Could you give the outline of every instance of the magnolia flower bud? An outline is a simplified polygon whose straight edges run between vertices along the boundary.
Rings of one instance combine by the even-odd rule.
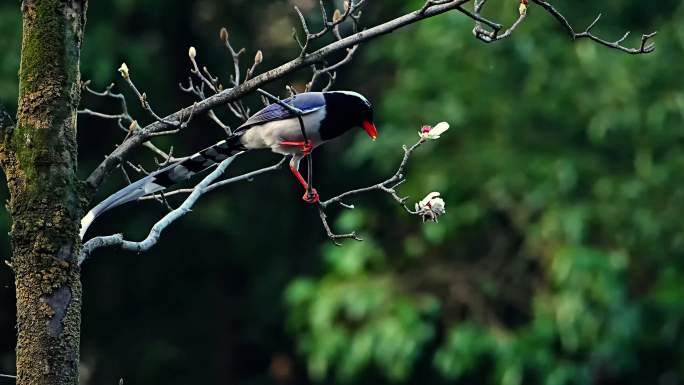
[[[415,209],[418,215],[422,215],[421,216],[424,222],[428,220],[436,222],[438,217],[446,213],[444,200],[440,196],[440,192],[431,192],[422,200],[415,205]]]
[[[123,78],[126,79],[130,78],[129,77],[129,69],[125,62],[124,63],[123,62],[118,70]]]
[[[191,59],[195,59],[196,55],[196,50],[195,48],[191,46],[188,51],[188,55],[190,58]]]
[[[520,16],[522,16],[526,14],[527,9],[527,5],[525,3],[521,2],[519,8],[519,12]]]
[[[220,30],[220,39],[225,42],[227,42],[229,38],[229,35],[227,29],[224,27],[223,26]]]
[[[422,127],[419,133],[419,136],[424,139],[434,140],[439,139],[441,134],[442,134],[448,130],[450,126],[447,122],[441,122],[433,127],[426,125]]]
[[[339,9],[335,9],[332,20],[333,20],[333,23],[335,23],[339,22],[342,18],[342,14]]]
[[[344,11],[345,13],[349,10],[350,2],[347,0],[345,0],[343,3],[344,7]]]
[[[261,64],[263,60],[263,54],[261,50],[258,50],[255,55],[254,60],[254,64],[257,65]]]

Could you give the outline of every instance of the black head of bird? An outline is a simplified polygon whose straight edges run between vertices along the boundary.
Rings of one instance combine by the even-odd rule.
[[[355,127],[363,128],[370,137],[374,140],[378,137],[378,132],[374,122],[374,117],[373,108],[370,102],[361,94],[351,91],[333,91],[322,93],[325,103],[326,115],[322,122],[320,127],[321,139],[325,141],[332,139]]]

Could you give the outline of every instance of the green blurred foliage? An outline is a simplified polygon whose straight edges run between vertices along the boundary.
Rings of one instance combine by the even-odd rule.
[[[308,356],[309,372],[314,380],[324,380],[331,370],[335,369],[343,380],[350,380],[369,363],[375,363],[390,379],[401,380],[410,375],[412,364],[419,356],[420,348],[435,335],[433,328],[426,318],[438,312],[438,303],[429,296],[418,297],[406,295],[391,277],[382,274],[390,268],[381,249],[371,242],[353,244],[344,248],[328,247],[326,252],[329,274],[321,280],[299,279],[289,286],[285,299],[292,308],[289,321],[296,333],[302,333],[298,342],[301,352]]]
[[[285,174],[233,187],[205,198],[192,214],[165,233],[162,245],[142,256],[105,251],[84,267],[83,383],[107,383],[122,377],[133,382],[261,384],[265,383],[434,384],[676,384],[684,382],[684,232],[682,228],[684,161],[684,81],[680,68],[684,60],[684,8],[676,1],[647,2],[599,1],[557,5],[577,28],[588,25],[599,11],[605,15],[593,32],[613,38],[632,28],[631,44],[638,44],[638,33],[658,29],[657,50],[649,56],[629,56],[586,41],[571,42],[543,10],[530,5],[528,19],[510,39],[489,46],[472,38],[472,22],[454,11],[363,46],[353,65],[342,70],[337,87],[365,92],[376,104],[381,139],[372,143],[352,134],[316,153],[317,189],[325,195],[374,182],[393,171],[402,156],[400,145],[415,143],[420,125],[449,121],[451,130],[417,150],[400,191],[416,200],[435,190],[447,200],[447,213],[438,224],[422,224],[382,195],[366,195],[351,201],[358,209],[331,211],[337,231],[360,230],[367,241],[335,247],[327,243],[316,213],[298,203],[300,192]],[[99,89],[117,79],[115,69],[124,60],[159,112],[169,112],[192,101],[174,87],[188,76],[187,47],[195,44],[201,61],[224,76],[231,69],[216,32],[228,24],[232,39],[252,52],[264,49],[266,69],[296,53],[288,35],[296,21],[286,1],[245,1],[138,2],[119,0],[106,5],[92,1],[81,70]],[[4,54],[0,59],[0,102],[15,103],[20,25],[17,6],[0,7],[0,41]],[[80,119],[81,167],[84,176],[120,136],[110,123]],[[125,232],[135,239],[164,209],[140,205],[110,213],[93,230],[98,233]],[[11,273],[1,269],[0,371],[11,372],[13,334]],[[190,152],[220,138],[221,130],[202,120],[179,138],[161,140],[160,145],[174,145],[178,153]],[[364,20],[368,26],[419,6],[421,1],[370,2]],[[487,15],[509,25],[516,17],[517,1],[488,1]],[[258,154],[239,163],[237,172],[268,163],[274,158]],[[116,105],[87,96],[84,106],[113,111]],[[302,71],[286,81],[299,85],[307,76]],[[122,180],[113,179],[101,195],[120,187]],[[9,219],[0,214],[0,229],[7,229]],[[301,0],[299,6],[315,6],[316,2]],[[144,153],[135,159],[150,163]]]
[[[681,190],[674,181],[682,178],[681,128],[684,115],[684,81],[676,64],[684,59],[684,28],[670,20],[681,20],[684,10],[671,3],[659,8],[605,1],[564,11],[576,25],[591,19],[588,9],[622,12],[625,18],[604,18],[597,31],[610,37],[633,20],[627,15],[641,13],[639,27],[659,26],[658,51],[647,57],[630,57],[587,42],[569,43],[542,11],[531,7],[529,19],[511,40],[486,47],[466,38],[473,25],[456,12],[414,27],[409,36],[397,34],[368,52],[369,68],[394,68],[380,92],[383,140],[377,144],[359,143],[345,155],[351,164],[373,163],[378,172],[387,172],[397,163],[396,147],[414,141],[420,124],[447,120],[453,129],[415,159],[403,192],[418,197],[434,189],[447,198],[448,213],[439,224],[420,228],[398,210],[365,210],[357,225],[372,234],[381,234],[393,262],[380,269],[364,269],[342,282],[345,291],[331,291],[316,285],[318,301],[289,301],[294,314],[315,314],[317,302],[335,303],[352,291],[357,298],[372,297],[376,290],[365,283],[369,281],[407,290],[394,301],[407,304],[425,296],[438,300],[440,315],[420,322],[429,332],[412,334],[413,324],[396,333],[414,335],[413,354],[394,358],[392,369],[369,357],[366,364],[385,374],[388,379],[421,383],[425,378],[403,368],[429,359],[436,377],[468,383],[515,384],[556,384],[680,382],[682,374],[682,263]],[[316,344],[302,343],[311,367],[316,367],[320,346],[349,327],[341,315],[336,329],[317,334]],[[500,20],[512,20],[515,10],[500,7],[489,14]],[[313,321],[294,318],[306,337],[317,330]],[[348,365],[340,358],[336,367],[340,380],[349,378]],[[320,279],[321,286],[338,276],[335,267]],[[348,337],[352,341],[365,333],[359,332]],[[383,336],[376,336],[375,344],[382,345]],[[373,325],[372,316],[363,325]]]

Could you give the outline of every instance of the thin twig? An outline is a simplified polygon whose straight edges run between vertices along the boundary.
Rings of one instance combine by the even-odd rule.
[[[329,239],[337,246],[341,246],[340,240],[348,239],[352,239],[358,241],[364,241],[357,234],[355,230],[350,233],[340,234],[336,234],[332,231],[330,226],[327,220],[327,215],[323,208],[319,206],[318,209],[320,218],[323,226]]]
[[[207,97],[204,92],[204,83],[202,83],[202,87],[195,86],[193,82],[192,77],[188,77],[188,86],[186,87],[181,83],[178,84],[180,89],[185,92],[194,94],[200,101],[206,99]],[[215,113],[213,109],[207,109],[207,116],[223,129],[227,136],[232,135],[232,131],[229,125],[225,124]]]
[[[160,149],[151,142],[147,142],[143,143],[143,147],[145,147],[149,149],[157,155],[162,157],[163,158],[167,159],[168,162],[173,163],[181,160],[185,158],[177,158],[172,156],[172,151],[173,147],[171,147],[171,149],[169,153],[167,153]]]
[[[305,37],[303,44],[297,37],[296,39],[301,49],[300,54],[300,58],[306,57],[306,51],[311,40],[311,35],[306,21],[304,16],[297,6],[294,6],[294,10],[295,10],[299,18]],[[297,36],[296,31],[293,33]]]
[[[328,21],[327,16],[322,1],[320,2],[320,6],[322,10],[322,14],[324,23],[324,28],[320,31],[313,34],[309,34],[308,39],[311,41],[322,37],[332,30],[336,29],[340,25],[346,21],[350,16],[362,6],[365,0],[361,0],[356,2],[351,1],[347,9],[345,9],[343,13],[341,13],[339,18],[335,20],[333,16],[333,21]],[[447,0],[442,3],[448,2]]]
[[[419,11],[421,14],[428,10],[431,7],[438,5],[440,5],[452,2],[453,0],[427,0],[425,4],[423,6]]]
[[[121,130],[127,133],[125,139],[134,134],[135,130],[139,128],[136,121],[133,119],[128,111],[127,103],[123,94],[113,92],[114,83],[110,84],[103,92],[96,91],[90,88],[90,81],[85,81],[82,85],[82,89],[95,96],[113,98],[119,102],[121,110],[120,114],[108,114],[90,110],[91,109],[85,109],[78,111],[79,114],[92,116],[104,119],[116,119]],[[156,154],[165,157],[169,156],[149,141],[145,141],[142,146],[147,148]],[[181,124],[181,128],[185,128],[193,114],[191,113],[186,121]],[[178,158],[172,158],[173,162]]]
[[[250,181],[258,176],[280,170],[288,159],[288,157],[283,157],[279,162],[271,166],[263,168],[244,174],[214,183],[208,186],[203,191],[207,193],[221,187],[241,181]],[[171,191],[165,194],[166,197],[182,194],[189,194],[193,192],[194,188],[189,188],[187,189],[179,189]],[[154,199],[153,195],[148,195],[137,199],[140,201]]]
[[[314,89],[317,79],[322,75],[328,75],[329,79],[329,83],[323,90],[329,89],[336,78],[336,70],[343,66],[351,61],[359,46],[359,45],[354,46],[354,47],[347,49],[347,55],[341,60],[333,65],[332,65],[319,69],[315,65],[312,65],[313,73],[311,80],[307,83],[306,87],[306,91],[308,92]]]
[[[125,180],[129,186],[132,183],[130,178],[125,168],[124,164],[120,164],[119,167],[122,172],[123,175]]]
[[[540,0],[530,0],[540,6],[553,16],[566,31],[573,40],[584,39],[589,39],[604,46],[622,51],[623,52],[635,55],[649,53],[655,49],[655,44],[650,42],[650,39],[657,35],[657,32],[643,34],[639,46],[635,48],[626,47],[621,44],[628,36],[629,32],[619,39],[615,41],[609,41],[598,37],[590,31],[598,22],[601,17],[600,13],[596,18],[583,32],[577,33],[562,13],[552,5],[546,1]]]
[[[118,120],[125,119],[129,118],[129,116],[125,114],[122,113],[113,115],[90,110],[90,109],[85,108],[87,109],[80,110],[79,109],[78,114],[84,115],[88,115],[104,119],[114,119]]]
[[[326,233],[334,244],[340,245],[339,240],[344,239],[349,239],[362,240],[357,237],[356,232],[345,234],[335,234],[331,229],[327,221],[326,209],[333,204],[338,204],[348,209],[353,209],[354,206],[342,202],[347,198],[360,194],[375,191],[381,191],[390,195],[408,213],[412,215],[421,215],[421,212],[410,209],[406,204],[409,198],[399,196],[395,189],[405,181],[405,170],[411,156],[416,149],[426,142],[426,139],[421,137],[415,144],[410,147],[403,146],[404,155],[396,172],[389,178],[383,181],[367,187],[351,190],[340,194],[327,200],[318,203],[319,215]]]
[[[338,195],[318,204],[324,209],[325,209],[332,204],[339,203],[346,198],[358,194],[377,190],[387,192],[410,213],[415,213],[405,205],[406,199],[398,196],[394,189],[397,185],[403,182],[405,169],[412,154],[417,148],[424,144],[426,140],[421,138],[420,140],[410,147],[403,147],[404,155],[400,164],[396,172],[389,178],[372,186],[351,190]]]
[[[128,74],[124,77],[124,81],[126,82],[136,95],[140,102],[142,107],[158,122],[173,127],[180,127],[182,121],[170,121],[163,118],[156,114],[156,113],[152,108],[145,93],[141,93]],[[192,114],[189,115],[192,116]]]
[[[527,12],[522,12],[514,23],[502,33],[499,33],[503,27],[499,24],[494,23],[480,16],[479,13],[473,13],[471,17],[478,21],[473,29],[473,33],[476,38],[487,43],[495,42],[510,37],[515,30],[520,26],[527,16]],[[483,23],[491,27],[493,31],[488,31],[481,27]],[[461,8],[463,13],[470,14],[468,10]]]

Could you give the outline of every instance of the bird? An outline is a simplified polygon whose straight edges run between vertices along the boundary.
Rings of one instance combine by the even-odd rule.
[[[105,211],[147,195],[162,191],[203,171],[240,152],[264,149],[269,149],[273,152],[291,157],[289,167],[292,173],[305,191],[303,200],[311,204],[319,202],[319,196],[315,189],[310,189],[306,180],[299,171],[300,161],[317,147],[339,137],[354,128],[362,128],[373,141],[378,137],[378,131],[374,122],[374,109],[368,99],[359,93],[352,91],[327,91],[323,92],[303,92],[269,105],[252,115],[229,136],[225,139],[190,156],[184,158],[130,184],[107,198],[90,210],[82,219],[80,235],[82,240],[93,221]],[[301,119],[306,135],[302,135]],[[283,104],[294,107],[297,111],[287,108]]]

